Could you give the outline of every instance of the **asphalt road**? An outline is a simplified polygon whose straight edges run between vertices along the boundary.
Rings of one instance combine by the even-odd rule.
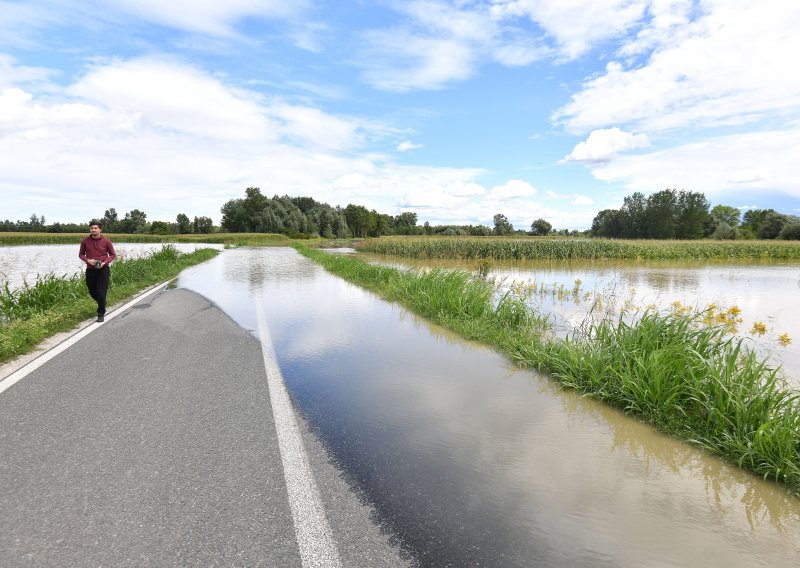
[[[200,295],[181,289],[159,292],[104,324],[0,394],[0,566],[264,566],[287,567],[316,565],[300,555],[278,442],[261,344]],[[391,537],[371,520],[372,509],[350,490],[301,416],[295,412],[304,449],[330,530],[339,566],[409,566],[412,561],[402,558]]]

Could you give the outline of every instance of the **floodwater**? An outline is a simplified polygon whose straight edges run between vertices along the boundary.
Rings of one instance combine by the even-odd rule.
[[[7,283],[10,289],[20,288],[24,283],[35,284],[36,276],[52,273],[58,276],[71,276],[84,271],[85,265],[78,257],[79,244],[66,244],[62,245],[38,245],[0,246],[0,287]],[[137,258],[163,248],[161,243],[115,243],[114,245],[118,258]],[[199,248],[214,248],[222,250],[223,245],[219,244],[169,243],[181,252],[192,252]]]
[[[491,264],[489,275],[507,286],[514,282],[535,285],[537,292],[531,295],[531,300],[541,312],[551,315],[556,332],[563,335],[582,324],[591,313],[617,317],[623,308],[631,314],[651,306],[668,311],[678,305],[685,308],[704,309],[712,303],[724,310],[735,307],[741,310],[735,335],[745,340],[745,345],[770,358],[774,366],[780,366],[787,381],[795,388],[800,388],[800,301],[800,263],[783,261],[757,261],[744,263],[714,262],[639,261],[635,262],[605,261],[574,261],[570,262],[524,262]],[[415,261],[369,255],[363,255],[369,261],[403,267],[427,268],[440,266],[476,271],[476,262]],[[764,323],[764,333],[752,331],[757,323]],[[577,280],[580,292],[574,294]]]
[[[800,562],[800,500],[775,483],[769,483],[668,438],[614,410],[558,388],[544,377],[517,369],[490,349],[462,340],[330,274],[289,248],[225,250],[219,257],[183,272],[177,285],[206,295],[245,328],[256,334],[255,297],[263,303],[276,354],[293,401],[311,424],[354,489],[375,507],[377,519],[423,566],[628,567],[796,567]]]

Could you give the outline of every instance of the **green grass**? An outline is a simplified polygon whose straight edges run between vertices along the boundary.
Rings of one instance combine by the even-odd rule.
[[[12,290],[6,285],[0,291],[0,364],[33,350],[43,340],[59,332],[71,329],[96,312],[96,305],[88,295],[82,275],[63,277],[48,274],[38,277],[36,283]],[[184,255],[171,246],[165,245],[162,249],[142,258],[118,260],[111,266],[111,280],[107,300],[109,306],[129,298],[146,288],[174,277],[187,267],[203,262],[217,255],[219,251],[212,249],[201,249]]]
[[[358,244],[358,250],[383,255],[422,259],[447,259],[538,260],[565,260],[572,259],[605,260],[617,259],[648,260],[774,259],[800,259],[800,242],[784,241],[671,241],[559,238],[455,237],[382,237],[363,241]]]
[[[239,246],[277,245],[286,246],[292,241],[287,236],[279,234],[261,233],[223,233],[201,234],[165,235],[114,233],[104,233],[112,242],[127,243],[190,243],[219,244]],[[0,246],[30,245],[43,244],[78,244],[88,233],[39,233],[17,232],[0,232]]]
[[[795,494],[800,496],[800,394],[784,384],[778,371],[747,349],[742,341],[729,338],[725,328],[704,324],[702,313],[648,311],[634,323],[609,318],[586,325],[564,340],[548,332],[548,321],[519,296],[509,292],[498,300],[494,284],[463,271],[436,269],[429,271],[401,270],[384,266],[368,264],[357,258],[329,254],[295,243],[297,250],[337,275],[400,304],[464,336],[494,346],[521,366],[542,371],[567,388],[575,389],[623,410],[686,442],[696,444],[762,476],[785,484]]]

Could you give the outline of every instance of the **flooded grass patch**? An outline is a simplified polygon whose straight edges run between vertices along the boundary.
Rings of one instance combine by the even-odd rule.
[[[38,343],[56,333],[70,329],[96,312],[96,305],[87,293],[82,274],[69,277],[49,274],[37,277],[36,283],[15,289],[10,289],[7,283],[0,290],[0,364],[33,350]],[[108,305],[118,303],[133,296],[141,290],[175,276],[188,267],[208,260],[218,254],[217,250],[207,248],[184,254],[168,244],[143,258],[119,260],[113,264],[108,295]]]
[[[800,243],[788,241],[664,241],[642,240],[526,238],[486,237],[381,237],[360,242],[357,246],[358,250],[383,255],[420,259],[452,259],[471,260],[475,259],[510,260],[563,260],[576,259],[599,260],[623,259],[644,260],[800,259]]]
[[[334,256],[296,244],[298,250],[333,273],[373,291],[467,337],[496,347],[519,365],[543,371],[568,388],[579,390],[637,417],[678,438],[703,447],[755,473],[785,484],[794,493],[800,496],[800,394],[786,385],[778,370],[746,348],[742,340],[729,337],[729,325],[705,320],[703,314],[681,310],[663,311],[648,310],[633,321],[612,317],[591,321],[564,339],[548,332],[549,320],[511,289],[497,299],[495,284],[465,271],[437,269],[427,271],[407,270],[368,264],[357,258]]]

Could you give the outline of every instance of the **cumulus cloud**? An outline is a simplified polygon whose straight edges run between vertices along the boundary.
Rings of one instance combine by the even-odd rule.
[[[554,113],[554,120],[576,134],[612,124],[633,125],[640,131],[649,132],[691,127],[708,127],[752,124],[767,117],[783,116],[794,117],[800,100],[800,84],[788,70],[796,67],[795,54],[800,52],[800,36],[794,32],[800,25],[800,13],[792,4],[777,0],[754,3],[729,2],[725,0],[710,0],[705,5],[707,12],[690,24],[685,25],[678,37],[662,38],[644,65],[627,66],[624,61],[611,61],[603,74],[588,80],[570,102]],[[632,41],[632,50],[639,49],[641,39]]]
[[[424,144],[416,144],[410,141],[403,141],[397,146],[396,151],[401,152],[407,152],[412,150],[424,148]]]
[[[544,0],[493,0],[491,4],[491,13],[496,20],[505,20],[516,17],[528,18],[539,26],[556,41],[559,51],[563,57],[570,59],[580,56],[599,42],[619,36],[637,23],[645,16],[650,0],[581,0],[569,2],[555,2]]]
[[[577,144],[569,155],[564,158],[565,162],[576,161],[599,162],[608,161],[621,152],[626,150],[646,147],[650,145],[648,137],[643,134],[635,134],[623,131],[616,127],[608,129],[600,129],[592,131],[587,139]]]
[[[743,197],[752,196],[754,191],[776,191],[800,200],[800,172],[795,164],[800,153],[800,130],[774,130],[717,137],[645,154],[621,156],[608,163],[598,163],[592,167],[592,174],[599,179],[612,182],[621,182],[630,190],[652,191],[665,188],[682,188],[703,192],[708,196],[727,194],[737,194]]]
[[[331,115],[316,107],[297,105],[234,87],[200,69],[166,58],[142,58],[96,63],[63,91],[43,97],[18,86],[0,91],[0,193],[16,196],[3,215],[23,219],[35,212],[51,220],[80,221],[113,206],[120,214],[135,208],[143,209],[151,220],[171,220],[180,212],[219,219],[219,207],[229,199],[241,197],[246,186],[260,186],[266,194],[310,195],[333,204],[358,203],[389,214],[411,209],[432,223],[488,223],[487,213],[516,201],[530,209],[525,199],[536,192],[527,182],[513,180],[488,190],[475,180],[487,173],[480,169],[396,165],[386,156],[365,152],[364,137],[396,136],[391,129],[370,122]]]

